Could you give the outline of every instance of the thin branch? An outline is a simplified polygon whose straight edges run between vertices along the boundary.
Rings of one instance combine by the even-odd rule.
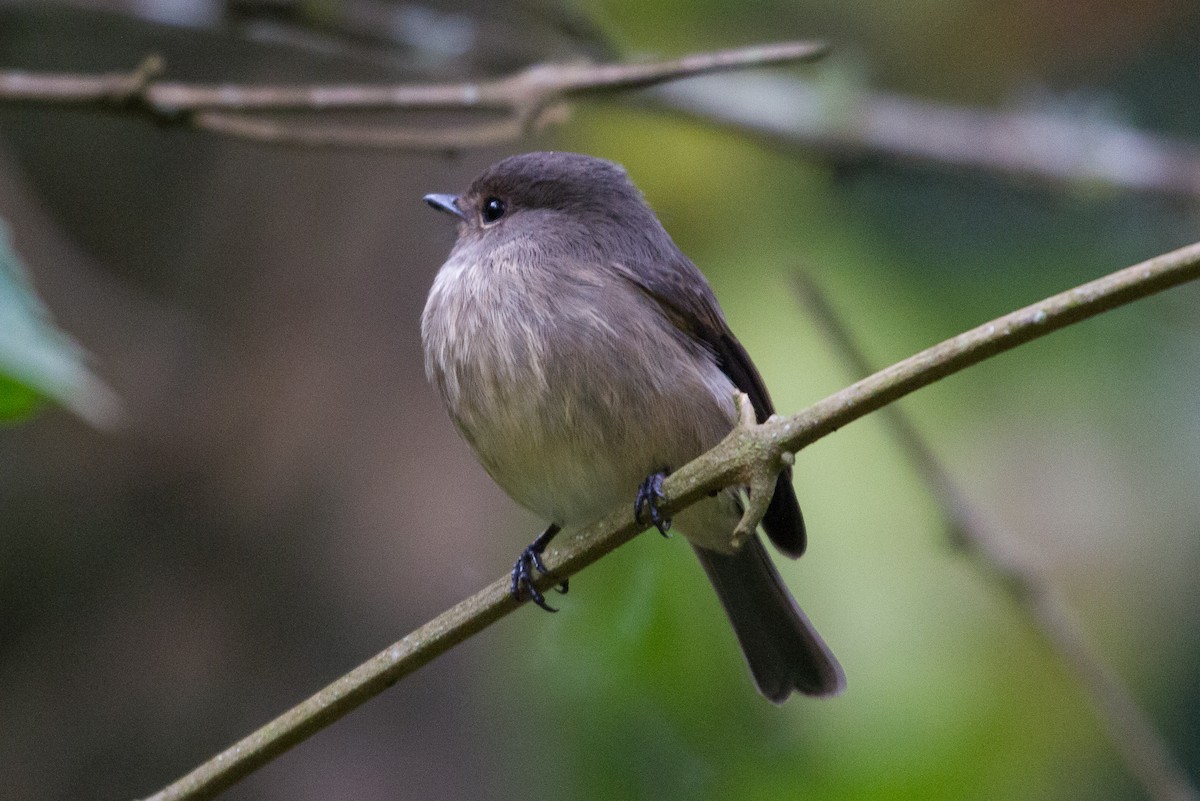
[[[340,111],[498,109],[541,105],[582,93],[641,88],[673,80],[727,70],[808,61],[821,57],[828,50],[823,43],[786,42],[686,55],[676,59],[639,63],[579,64],[539,64],[495,80],[454,84],[402,85],[205,85],[162,81],[153,76],[162,70],[162,60],[153,57],[133,72],[94,76],[0,71],[0,100],[59,105],[71,103],[100,107],[136,100],[166,120],[179,114],[204,110],[239,111]]]
[[[164,124],[182,125],[241,139],[278,145],[429,151],[475,148],[516,141],[547,124],[564,122],[567,114],[547,115],[547,109],[564,109],[569,101],[663,84],[647,97],[651,106],[761,137],[775,144],[838,160],[889,159],[1087,189],[1101,187],[1185,197],[1200,197],[1200,146],[1189,140],[1152,134],[1100,116],[1023,108],[1002,111],[949,105],[851,87],[828,87],[794,76],[723,76],[710,73],[814,60],[825,53],[824,44],[791,42],[687,55],[679,59],[642,63],[544,63],[498,79],[454,84],[287,86],[226,84],[206,85],[162,81],[163,62],[154,56],[130,73],[87,75],[0,71],[0,103],[84,108],[138,114]],[[401,123],[377,125],[299,124],[294,115],[323,116],[350,111],[407,112],[421,110],[488,112],[502,119],[425,129]]]
[[[140,114],[161,123],[188,125],[252,141],[305,145],[426,150],[478,146],[513,140],[531,132],[549,108],[580,97],[638,89],[697,75],[815,60],[827,52],[824,43],[786,42],[686,55],[677,59],[640,63],[583,64],[579,63],[539,64],[499,79],[457,84],[284,86],[274,85],[205,85],[162,81],[163,60],[153,56],[131,73],[112,73],[98,76],[0,71],[0,103],[46,106],[65,106]],[[385,111],[456,110],[499,112],[505,119],[462,128],[416,129],[400,126],[307,127],[262,117],[264,113],[296,112],[319,113],[358,111]]]
[[[1197,243],[1114,273],[1012,313],[946,341],[856,383],[800,413],[786,417],[775,416],[760,425],[740,425],[715,448],[671,475],[664,484],[663,514],[671,515],[718,489],[740,483],[764,464],[779,464],[804,447],[847,424],[919,388],[1001,352],[1110,309],[1200,277],[1200,247]],[[150,798],[154,801],[210,798],[438,656],[519,607],[508,591],[509,579],[503,578],[434,619],[289,711],[206,762]],[[545,556],[550,572],[536,581],[540,588],[552,587],[634,537],[642,530],[623,507],[582,531],[558,549],[550,549]]]
[[[1192,784],[1166,742],[1124,684],[1093,647],[1084,630],[1051,582],[1026,565],[1018,564],[1002,556],[995,546],[1000,540],[998,532],[947,469],[912,422],[896,405],[880,409],[880,415],[940,506],[948,523],[952,540],[976,567],[1007,593],[1028,618],[1041,638],[1066,664],[1083,685],[1095,711],[1128,768],[1154,801],[1200,801],[1200,792]],[[869,375],[872,371],[868,359],[825,295],[811,278],[802,273],[796,275],[799,294],[812,317],[854,374]]]
[[[794,76],[740,76],[736,83],[718,76],[657,88],[650,97],[656,107],[670,109],[708,124],[723,125],[741,133],[754,133],[776,145],[842,160],[884,159],[966,170],[1053,185],[1088,189],[1102,187],[1186,197],[1200,197],[1200,147],[1193,141],[1151,134],[1108,118],[1039,109],[992,110],[949,105],[860,88],[830,87]]]

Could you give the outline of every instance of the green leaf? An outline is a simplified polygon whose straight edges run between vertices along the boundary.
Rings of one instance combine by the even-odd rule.
[[[0,423],[29,418],[44,402],[43,396],[33,389],[5,375],[0,374]]]
[[[37,296],[25,270],[9,242],[6,228],[0,220],[0,421],[28,417],[44,399],[50,399],[66,407],[90,423],[99,427],[113,424],[118,416],[119,408],[115,395],[87,367],[85,353],[67,334],[55,326],[48,311]]]

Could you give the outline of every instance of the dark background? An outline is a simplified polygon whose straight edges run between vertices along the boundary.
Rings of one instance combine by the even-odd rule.
[[[1196,200],[1129,194],[1088,183],[1050,187],[878,158],[832,161],[611,100],[577,107],[570,123],[536,139],[463,155],[332,152],[255,145],[117,115],[0,106],[0,212],[45,301],[125,402],[127,426],[103,433],[55,409],[0,434],[0,798],[109,799],[146,796],[501,574],[543,523],[508,502],[458,440],[423,375],[417,322],[431,278],[453,242],[453,226],[419,202],[427,191],[459,191],[479,169],[511,151],[573,149],[623,162],[684,250],[706,273],[784,413],[800,410],[851,380],[794,297],[791,274],[814,274],[881,366],[1005,311],[1196,239]],[[795,476],[810,528],[810,554],[782,572],[847,669],[849,690],[835,701],[794,700],[777,710],[756,695],[712,594],[682,540],[644,536],[577,577],[557,616],[526,608],[427,667],[228,792],[228,799],[708,798],[1141,799],[1075,678],[1033,633],[1005,593],[948,547],[938,508],[878,421],[867,418],[800,454]],[[814,66],[779,71],[824,82],[833,98],[868,87],[977,107],[1046,109],[1188,138],[1200,135],[1200,13],[1188,2],[681,2],[618,0],[555,7],[524,3],[329,4],[333,11],[396,10],[398,44],[380,26],[295,26],[290,5],[209,2],[0,4],[0,68],[90,73],[131,68],[150,52],[162,53],[174,80],[257,82],[452,80],[580,54],[666,55],[787,38],[827,37],[836,55]],[[1004,536],[1000,549],[1050,579],[1195,778],[1200,771],[1200,584],[1197,288],[1187,286],[1057,334],[929,388],[901,403]]]

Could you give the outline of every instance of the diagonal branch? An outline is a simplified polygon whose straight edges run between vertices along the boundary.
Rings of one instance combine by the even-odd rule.
[[[287,86],[283,85],[193,84],[160,80],[165,62],[153,55],[131,73],[88,75],[0,71],[0,103],[84,108],[140,114],[161,123],[186,125],[249,140],[288,144],[399,149],[441,149],[478,146],[513,140],[536,129],[548,109],[580,97],[644,88],[697,75],[815,60],[828,50],[823,43],[795,41],[684,55],[676,59],[636,63],[542,63],[496,79],[456,84],[342,85]],[[321,127],[299,126],[263,114],[296,113],[431,111],[461,110],[499,113],[503,119],[461,129],[414,129],[402,126],[361,126]]]
[[[1062,659],[1088,694],[1095,711],[1126,766],[1155,801],[1200,801],[1200,791],[1191,785],[1186,773],[1157,729],[1118,676],[1095,649],[1071,609],[1052,584],[1029,565],[1015,563],[997,552],[999,533],[941,461],[907,415],[894,405],[881,409],[879,414],[943,511],[952,544],[960,548],[977,569],[1009,595],[1049,647]],[[796,278],[802,301],[843,360],[857,374],[871,374],[870,362],[815,281],[801,273]]]
[[[1100,313],[1200,277],[1200,247],[1197,243],[1129,267],[1009,314],[943,342],[856,383],[797,414],[771,418],[761,425],[740,425],[715,448],[671,475],[664,484],[663,514],[671,515],[715,490],[735,484],[764,462],[781,460],[833,431],[915,390],[1004,351]],[[508,579],[504,577],[455,606],[151,797],[150,801],[210,798],[347,713],[441,654],[510,613],[520,605],[508,594]],[[548,574],[539,578],[537,586],[548,589],[636,536],[641,530],[624,507],[587,528],[558,549],[547,551]]]

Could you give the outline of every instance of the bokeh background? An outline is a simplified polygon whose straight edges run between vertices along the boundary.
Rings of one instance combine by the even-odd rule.
[[[0,798],[116,800],[150,793],[500,575],[543,524],[497,491],[457,437],[423,377],[417,322],[430,281],[453,241],[453,227],[419,202],[425,192],[460,190],[481,167],[512,151],[573,149],[624,162],[684,251],[703,269],[785,413],[799,410],[852,380],[796,300],[795,272],[813,275],[880,366],[1011,309],[1197,238],[1197,199],[1125,192],[1088,181],[1048,185],[875,157],[834,158],[651,110],[629,96],[577,106],[569,123],[511,146],[455,155],[318,151],[247,144],[116,115],[0,106],[0,214],[42,297],[125,403],[126,426],[102,432],[53,407],[0,433]],[[230,790],[227,799],[563,798],[584,799],[1137,799],[1146,795],[1122,764],[1075,677],[1037,636],[1003,590],[948,545],[945,520],[884,426],[868,417],[800,454],[795,476],[810,528],[809,554],[780,568],[849,674],[843,697],[773,707],[757,696],[716,602],[683,540],[645,535],[575,578],[557,616],[523,608]],[[1200,137],[1200,9],[1185,0],[722,2],[615,0],[569,3],[315,3],[115,2],[0,5],[0,67],[63,72],[127,70],[154,51],[181,81],[435,81],[498,74],[551,57],[666,55],[787,38],[826,37],[836,54],[821,64],[773,71],[849,92],[867,88],[976,108],[1051,110],[1187,139]],[[1200,780],[1200,313],[1200,289],[1186,286],[1036,342],[920,392],[901,404],[1003,537],[997,548],[1048,577],[1196,782]]]

